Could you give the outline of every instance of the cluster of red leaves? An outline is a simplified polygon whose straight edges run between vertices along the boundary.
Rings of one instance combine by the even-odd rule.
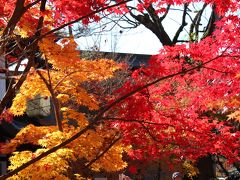
[[[5,121],[10,123],[11,121],[12,123],[13,118],[13,114],[8,111],[9,110],[4,110],[2,114],[0,114],[0,124],[2,120],[6,120]]]
[[[216,11],[217,11],[219,15],[225,15],[226,12],[231,11],[233,12],[238,10],[240,6],[238,1],[236,0],[144,0],[142,1],[138,1],[138,4],[135,4],[138,11],[142,12],[144,11],[146,7],[153,4],[155,8],[157,13],[163,13],[166,6],[167,5],[181,5],[187,3],[187,4],[196,2],[196,3],[200,2],[205,3],[216,6]],[[115,12],[118,13],[126,12],[124,7],[118,8],[120,7],[116,8],[115,7]],[[123,0],[118,0],[115,2],[120,2]]]
[[[109,1],[105,0],[50,0],[50,4],[52,4],[52,7],[57,10],[55,11],[54,12],[54,19],[60,20],[56,23],[60,24],[74,20],[79,18],[83,16],[85,16],[106,6],[109,5]],[[83,23],[87,24],[89,22],[90,18],[94,20],[95,21],[99,21],[99,17],[96,13],[88,18],[83,19]]]
[[[11,0],[0,0],[0,26],[1,28],[5,26],[6,24],[5,18],[9,18],[11,15],[13,11],[15,6],[15,2]]]
[[[39,17],[43,15],[53,18],[49,21],[45,19],[45,26],[49,25],[57,27],[63,24],[77,19],[90,14],[96,11],[109,5],[109,1],[103,0],[48,0],[47,3],[47,7],[45,12],[40,12],[39,6],[40,2],[25,12],[24,16],[19,23],[19,27],[23,26],[24,22],[31,22],[31,26],[36,28]],[[0,0],[0,27],[4,28],[5,27],[13,12],[16,4],[16,0]],[[92,19],[94,21],[99,21],[99,15],[93,13],[90,17],[84,18],[82,22],[86,24]],[[24,6],[26,7],[30,4],[35,2],[35,0],[25,0]]]
[[[231,162],[240,160],[240,132],[226,120],[219,120],[220,116],[224,117],[228,113],[239,107],[240,80],[236,76],[240,71],[240,18],[236,16],[228,16],[218,23],[218,29],[213,36],[205,39],[198,43],[186,45],[177,45],[173,47],[164,47],[157,56],[152,57],[149,63],[148,67],[143,67],[133,72],[132,77],[122,88],[117,91],[120,97],[127,94],[133,90],[144,86],[148,83],[156,81],[154,84],[145,88],[124,100],[120,104],[115,110],[118,114],[113,125],[121,130],[123,134],[125,143],[133,145],[133,150],[129,155],[135,158],[142,159],[160,158],[165,156],[173,158],[180,161],[186,159],[195,160],[208,154],[219,154],[224,156]]]
[[[99,15],[92,12],[94,12],[113,4],[112,2],[105,0],[47,0],[47,8],[45,12],[40,12],[39,8],[39,4],[35,5],[26,12],[22,20],[30,22],[36,25],[37,23],[38,16],[45,15],[50,15],[55,22],[54,27],[59,26],[67,22],[72,21],[92,13],[92,15],[88,17],[84,18],[82,22],[85,24],[89,23],[90,20],[95,21],[99,21]],[[136,8],[140,11],[144,11],[144,7],[148,7],[152,2],[156,6],[160,13],[165,11],[166,4],[179,5],[184,3],[199,2],[199,0],[145,0],[136,4]],[[216,5],[216,10],[220,15],[224,15],[228,11],[236,11],[240,6],[237,0],[204,0],[200,2],[205,2],[209,4]],[[16,0],[0,0],[0,27],[4,27],[14,11]],[[122,4],[107,10],[113,12],[117,14],[126,13],[128,10],[124,4]],[[25,0],[25,6],[26,6],[36,1],[34,0]],[[119,3],[124,2],[124,0],[118,0],[114,2]],[[48,24],[47,19],[44,24],[46,25]],[[125,0],[128,2],[132,0]]]

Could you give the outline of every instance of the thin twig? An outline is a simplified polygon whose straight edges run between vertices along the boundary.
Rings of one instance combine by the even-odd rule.
[[[50,85],[51,80],[49,83],[46,79],[41,73],[39,70],[36,70],[37,73],[43,81],[48,89],[51,95],[54,108],[54,112],[57,126],[59,131],[63,131],[62,125],[60,112],[60,108],[59,104],[58,99],[57,99],[51,84]],[[49,77],[50,79],[50,76]]]
[[[122,1],[113,5],[108,6],[92,12],[77,19],[64,24],[59,27],[54,29],[47,32],[41,36],[40,35],[40,39],[41,39],[49,35],[54,33],[55,32],[60,30],[68,26],[80,21],[93,15],[108,9],[119,6],[119,5],[126,4],[128,2],[133,1],[131,0],[124,0],[126,1]]]
[[[88,163],[87,162],[86,168],[90,167],[90,166],[98,160],[106,153],[110,150],[108,149],[111,149],[112,146],[118,142],[121,138],[121,136],[119,136],[116,138],[117,135],[115,135],[113,139],[114,139],[105,149],[105,150],[100,153],[92,160]]]

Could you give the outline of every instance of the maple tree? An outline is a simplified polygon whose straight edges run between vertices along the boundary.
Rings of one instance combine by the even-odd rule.
[[[134,71],[121,88],[104,97],[99,97],[84,88],[83,83],[96,83],[114,76],[114,72],[123,67],[111,60],[101,59],[92,61],[80,59],[73,37],[67,38],[57,41],[57,37],[54,33],[78,21],[87,24],[90,20],[99,21],[98,12],[107,11],[117,13],[130,12],[126,5],[127,1],[76,1],[26,0],[6,1],[2,0],[0,6],[1,16],[1,53],[6,62],[6,68],[13,62],[17,64],[13,75],[15,82],[11,80],[7,91],[0,104],[1,120],[11,120],[12,115],[21,115],[25,112],[27,100],[32,99],[37,95],[46,96],[51,96],[54,107],[56,126],[38,127],[31,125],[24,128],[8,143],[0,147],[2,152],[8,153],[15,151],[20,144],[29,143],[42,147],[35,152],[27,151],[15,152],[10,159],[11,164],[9,173],[1,178],[47,178],[54,178],[69,179],[76,174],[74,178],[89,177],[84,170],[97,171],[118,171],[126,167],[127,163],[122,160],[122,154],[125,150],[131,158],[143,160],[161,159],[168,156],[173,163],[180,162],[190,169],[196,160],[209,154],[224,156],[230,164],[239,161],[239,93],[240,19],[235,13],[240,7],[240,3],[236,0],[207,0],[202,2],[213,5],[216,13],[222,18],[216,23],[215,29],[209,36],[197,41],[190,41],[186,44],[164,44],[158,55],[152,57],[147,66]],[[159,9],[158,13],[166,12],[166,5],[179,5],[199,1],[189,0],[168,0],[164,1],[146,0],[138,3],[136,7],[141,12],[153,5]],[[85,113],[79,110],[83,105],[90,110],[98,110],[97,115],[89,118]],[[29,59],[22,74],[18,77],[19,67],[24,58]],[[70,166],[70,162],[77,162],[82,166],[77,172]],[[44,60],[45,69],[38,69],[40,55]],[[6,110],[8,100],[13,100],[11,108]],[[14,98],[16,90],[20,91]],[[9,71],[5,69],[7,78]],[[100,108],[102,101],[105,106]]]
[[[40,161],[25,169],[16,175],[9,178],[10,179],[22,178],[29,179],[33,177],[37,179],[44,178],[57,178],[64,179],[79,178],[92,175],[86,174],[86,170],[90,173],[101,171],[109,172],[118,171],[126,167],[126,163],[122,159],[122,153],[129,150],[129,146],[123,146],[118,131],[110,129],[104,125],[97,127],[93,129],[85,128],[89,123],[84,113],[80,111],[81,107],[86,107],[90,110],[95,110],[99,109],[99,103],[94,95],[86,91],[83,84],[92,81],[101,81],[113,76],[114,72],[122,68],[112,60],[106,59],[89,60],[80,59],[80,55],[77,49],[77,45],[72,37],[62,39],[56,42],[57,36],[52,33],[58,28],[63,28],[70,21],[77,17],[84,20],[83,23],[87,23],[89,18],[97,19],[96,11],[101,11],[107,4],[86,1],[80,2],[76,1],[76,6],[74,11],[69,12],[69,8],[73,10],[72,6],[66,5],[70,2],[42,1],[21,1],[9,2],[3,9],[4,16],[1,26],[3,27],[2,36],[2,54],[6,61],[6,68],[12,63],[17,64],[12,76],[15,81],[11,80],[9,86],[5,95],[1,101],[1,120],[11,121],[12,116],[20,116],[25,113],[27,106],[27,101],[33,99],[37,96],[46,97],[51,97],[53,103],[56,126],[43,126],[37,127],[31,124],[25,127],[8,143],[1,145],[1,153],[7,154],[11,153],[9,170],[13,170],[64,141],[78,132],[83,129],[86,133],[67,146],[58,150]],[[32,144],[38,147],[36,151],[22,151],[18,152],[18,147],[25,144]],[[23,72],[21,73],[19,68],[24,58],[29,59]],[[12,98],[12,104],[9,109],[5,109],[7,104]],[[40,68],[40,60],[44,62],[45,69]],[[82,168],[72,165],[78,163],[82,164]],[[78,12],[79,6],[83,11]],[[59,10],[53,13],[55,8]],[[17,89],[19,92],[14,96]],[[65,10],[66,14],[60,12]],[[6,75],[8,78],[8,69]]]
[[[186,114],[186,116],[180,118],[189,119],[188,115],[193,113],[196,117],[201,119],[205,116],[207,121],[213,121],[213,119],[222,121],[227,119],[229,116],[228,122],[216,122],[227,126],[226,129],[232,129],[228,132],[231,137],[231,132],[239,131],[239,122],[233,121],[231,122],[229,114],[233,110],[233,120],[237,117],[238,111],[234,112],[237,104],[231,106],[231,108],[224,103],[224,101],[229,101],[229,96],[224,100],[222,97],[227,95],[228,90],[223,90],[220,94],[216,91],[212,94],[207,93],[206,88],[215,89],[214,84],[208,82],[212,81],[216,82],[214,75],[223,82],[226,75],[232,76],[226,82],[232,82],[232,78],[237,74],[238,68],[236,67],[236,72],[230,71],[225,67],[230,64],[224,65],[214,60],[214,66],[207,62],[207,67],[201,65],[207,60],[211,59],[213,54],[217,52],[216,57],[217,60],[220,53],[218,48],[223,48],[222,42],[226,43],[226,41],[231,44],[229,39],[223,38],[224,30],[222,31],[219,29],[230,28],[226,26],[230,26],[234,29],[232,24],[236,23],[234,34],[239,28],[239,16],[236,15],[236,12],[239,7],[239,3],[234,1],[229,2],[230,5],[224,5],[219,1],[201,1],[202,3],[196,5],[202,7],[198,9],[192,4],[197,1],[180,1],[176,2],[170,1],[153,2],[149,3],[149,1],[140,1],[137,8],[131,4],[125,6],[129,15],[138,22],[134,23],[128,16],[121,16],[121,20],[126,17],[126,21],[134,25],[131,27],[137,27],[140,23],[153,32],[163,45],[168,46],[175,46],[172,50],[171,47],[168,51],[162,50],[156,59],[149,62],[153,64],[146,68],[144,68],[134,73],[133,82],[129,82],[126,86],[128,89],[130,84],[133,84],[133,89],[144,85],[146,82],[155,80],[159,74],[148,73],[153,71],[157,67],[156,73],[158,71],[163,73],[166,67],[171,69],[165,74],[161,74],[159,77],[170,74],[178,68],[178,72],[182,71],[185,74],[185,70],[195,65],[199,67],[199,72],[201,68],[205,69],[200,77],[196,75],[197,73],[190,72],[190,78],[187,74],[180,78],[180,80],[176,80],[173,78],[173,82],[161,83],[160,84],[165,90],[163,93],[160,87],[155,87],[153,92],[151,91],[152,87],[151,85],[146,91],[141,93],[136,98],[129,98],[129,102],[123,102],[123,107],[124,107],[129,103],[125,110],[121,106],[121,116],[117,118],[113,116],[113,120],[119,119],[119,121],[125,129],[128,134],[128,136],[132,143],[136,142],[141,148],[142,146],[138,139],[143,136],[136,129],[136,138],[132,138],[132,133],[128,130],[135,127],[138,129],[142,128],[143,135],[147,133],[148,139],[150,136],[150,141],[149,143],[153,145],[156,156],[163,156],[162,152],[157,155],[157,149],[162,149],[163,142],[165,142],[167,147],[171,142],[176,143],[174,139],[169,138],[169,141],[163,140],[162,142],[160,137],[165,138],[166,136],[170,136],[171,132],[166,134],[162,133],[156,134],[155,131],[165,131],[166,128],[172,129],[178,136],[182,136],[179,129],[177,130],[171,118],[174,118],[185,136],[189,138],[185,128],[185,124],[182,124],[176,116],[179,115]],[[163,22],[170,13],[170,19],[173,11],[178,11],[182,12],[182,17],[173,21],[179,20],[179,26],[176,31],[172,39],[168,33],[168,23],[165,27]],[[225,147],[218,146],[220,144],[224,146],[224,144],[219,141],[216,143],[212,142],[204,147],[207,152],[213,155],[210,159],[221,154],[211,152],[207,148],[209,145],[209,149],[214,143],[220,149]],[[198,106],[195,106],[195,102],[200,102],[204,99],[208,99],[209,106],[205,107],[201,110]],[[210,8],[212,12],[207,22],[202,24],[202,19],[207,18],[203,15],[206,8]],[[196,96],[196,99],[193,99],[189,105],[190,106],[194,105],[196,109],[190,108],[191,112],[188,111],[185,106],[192,96]],[[196,138],[196,143],[205,141],[210,142],[204,135],[209,136],[200,131],[197,132],[201,133],[197,136],[192,136],[197,138],[201,134],[204,134],[202,140]],[[139,158],[142,158],[146,153],[148,158],[149,144],[146,144],[146,152],[135,151],[139,153]],[[192,91],[197,87],[204,86],[203,82],[211,84],[212,85],[201,90],[198,88],[198,91]],[[196,150],[196,154],[203,151],[185,144],[186,146],[179,149],[183,149],[188,146],[190,151]],[[171,150],[174,149],[180,153],[183,153],[177,148],[170,148],[168,156],[175,156],[176,154]],[[218,98],[218,103],[213,105],[210,97]],[[157,103],[158,105],[165,110],[161,113],[161,111],[155,109]],[[210,49],[212,50],[209,55],[202,53],[206,49]],[[229,29],[225,29],[228,36],[238,37],[238,34],[229,35]],[[183,42],[187,44],[187,47],[175,45],[178,43],[184,43]],[[238,142],[238,134],[232,141],[232,143]],[[187,38],[181,34],[184,30],[187,31]],[[232,48],[237,51],[239,48],[239,44],[237,44]],[[130,122],[129,129],[126,128],[125,122]],[[155,101],[151,101],[156,95],[156,93],[160,93],[157,97]],[[226,10],[231,13],[232,17],[226,15]],[[194,56],[190,54],[188,49],[192,49]],[[201,55],[201,57],[194,57],[195,53]],[[237,150],[233,156],[239,156]],[[218,128],[209,126],[210,129],[220,129]],[[211,37],[213,37],[215,41],[210,42]],[[134,101],[138,101],[139,105],[135,105]],[[125,112],[129,112],[125,116],[121,117]],[[223,143],[226,137],[222,136],[222,141]],[[201,155],[196,159],[198,159],[207,155]],[[186,30],[188,24],[190,23],[189,30]],[[137,84],[139,79],[142,79],[138,86]],[[187,154],[191,156],[191,152],[184,152]],[[234,97],[238,92],[237,90],[233,94]],[[224,56],[231,56],[227,52]],[[152,74],[152,79],[148,78],[150,74]],[[183,86],[184,90],[180,88],[176,86]],[[202,105],[207,106],[205,100]],[[196,87],[191,87],[194,82]],[[123,87],[120,92],[126,90]],[[173,109],[177,111],[175,116]],[[195,129],[199,129],[197,123]],[[187,129],[191,129],[194,127],[186,127]],[[120,28],[125,25],[119,24]],[[207,47],[202,45],[208,43]],[[225,75],[222,79],[221,73]],[[238,58],[237,54],[233,59]],[[166,54],[167,58],[164,56],[161,54]],[[177,158],[185,157],[181,155]],[[133,152],[134,156],[138,153]],[[215,63],[218,63],[217,69]],[[165,93],[167,91],[166,95],[160,95]],[[135,126],[137,122],[140,125]],[[182,139],[178,137],[179,142]],[[187,143],[185,140],[181,143]],[[153,143],[159,141],[159,144]],[[215,70],[218,74],[213,73]],[[194,43],[198,43],[197,47]],[[185,93],[186,97],[182,97]],[[142,104],[145,100],[146,104]],[[182,105],[182,101],[186,102]],[[134,76],[139,73],[139,76]],[[184,83],[185,76],[187,76],[185,81]],[[205,97],[201,94],[207,95]],[[141,142],[145,143],[147,140]],[[205,77],[204,80],[201,76]],[[235,11],[235,17],[233,16]],[[171,67],[171,65],[177,68]],[[221,88],[223,88],[221,82]],[[220,90],[218,87],[216,90]],[[136,106],[136,109],[132,108]],[[145,121],[147,118],[149,121]],[[156,119],[162,119],[161,121]],[[167,153],[165,149],[163,151]],[[195,10],[193,14],[193,9]],[[159,123],[159,121],[164,123]],[[157,127],[162,125],[162,127]],[[171,94],[171,96],[167,94]]]

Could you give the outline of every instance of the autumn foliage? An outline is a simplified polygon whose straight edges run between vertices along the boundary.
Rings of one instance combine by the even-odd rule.
[[[27,107],[27,101],[39,95],[43,97],[50,95],[58,106],[55,106],[55,111],[61,111],[54,114],[57,120],[57,113],[62,113],[62,119],[57,122],[58,127],[46,126],[36,127],[32,125],[27,126],[20,131],[15,138],[3,147],[2,153],[12,153],[20,144],[29,144],[38,145],[42,147],[35,152],[28,151],[16,152],[10,159],[12,164],[9,169],[14,169],[34,157],[62,142],[72,136],[80,130],[85,128],[88,124],[87,118],[84,113],[76,110],[82,106],[86,106],[91,110],[98,110],[99,104],[94,96],[86,91],[81,85],[84,81],[99,81],[113,76],[113,72],[121,67],[111,60],[101,59],[95,61],[79,60],[79,54],[76,48],[76,43],[72,40],[66,40],[64,48],[54,42],[51,38],[39,42],[39,47],[45,59],[53,65],[52,69],[45,70],[31,69],[30,70],[26,79],[22,85],[19,92],[14,99],[11,107],[9,111],[16,116],[23,115]],[[91,162],[100,152],[104,150],[106,142],[110,143],[118,137],[118,133],[113,130],[109,130],[104,127],[88,131],[82,136],[64,148],[59,150],[30,167],[20,172],[19,177],[30,178],[33,176],[38,179],[45,178],[59,178],[63,179],[68,178],[63,174],[68,174],[70,169],[70,163],[84,158]],[[124,168],[127,164],[121,159],[123,151],[129,149],[127,146],[122,146],[120,142],[116,142],[103,157],[91,165],[91,169],[97,171],[103,170],[108,171],[116,171]],[[33,175],[32,172],[39,172]],[[106,155],[111,161],[106,159]],[[51,170],[51,174],[46,172]],[[39,173],[40,168],[43,172]]]
[[[123,71],[123,66],[111,60],[105,59],[90,60],[82,59],[72,36],[59,40],[57,32],[74,23],[80,21],[86,25],[91,21],[99,21],[99,12],[127,13],[126,1],[116,1],[115,4],[105,0],[89,1],[84,0],[78,1],[26,0],[6,1],[0,0],[1,56],[5,58],[6,65],[10,65],[14,61],[17,65],[13,73],[14,81],[10,81],[8,89],[0,104],[1,115],[0,120],[10,121],[12,115],[20,116],[25,113],[28,101],[39,95],[43,97],[51,97],[54,109],[56,126],[39,126],[29,125],[19,131],[15,138],[1,146],[1,153],[11,154],[9,170],[13,172],[1,178],[18,179],[53,179],[65,179],[89,177],[96,172],[113,172],[120,171],[127,167],[127,163],[122,158],[124,153],[133,159],[144,160],[159,160],[168,157],[171,163],[179,163],[184,165],[188,162],[195,163],[199,158],[209,155],[221,155],[230,163],[240,161],[240,133],[239,129],[240,117],[239,100],[240,70],[240,20],[236,13],[240,7],[240,3],[235,0],[209,0],[201,1],[216,7],[216,11],[221,18],[217,23],[213,34],[198,41],[170,46],[165,46],[160,50],[158,55],[152,56],[146,67],[142,67],[134,71],[124,81],[123,86],[102,97],[86,88],[86,84],[96,85],[102,82],[120,78],[114,76],[117,71]],[[165,12],[166,4],[179,5],[200,1],[188,0],[168,0],[164,1],[146,0],[138,3],[136,7],[140,12],[151,5],[156,6],[160,13]],[[22,144],[33,144],[39,147],[35,152],[29,151],[13,152]],[[19,75],[19,67],[23,59],[29,59],[24,72]],[[38,57],[44,61],[44,68],[38,68]],[[9,98],[12,102],[11,108],[6,109]],[[84,113],[83,108],[89,110]],[[86,112],[94,112],[93,115]],[[106,88],[102,86],[99,90]]]

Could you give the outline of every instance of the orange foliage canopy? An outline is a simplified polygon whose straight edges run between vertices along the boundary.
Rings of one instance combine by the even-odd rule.
[[[97,117],[96,122],[103,121],[93,130],[89,130],[63,148],[60,149],[20,172],[14,178],[29,178],[33,176],[39,179],[48,177],[55,178],[67,179],[71,162],[83,158],[88,161],[91,170],[98,171],[103,169],[107,171],[115,171],[125,168],[126,164],[122,159],[122,152],[127,151],[130,156],[139,159],[158,159],[164,156],[170,157],[177,161],[194,161],[203,156],[210,154],[222,155],[230,162],[239,161],[240,138],[239,125],[239,106],[240,38],[240,20],[236,13],[240,6],[240,2],[236,0],[204,0],[201,1],[215,6],[218,14],[221,18],[213,35],[198,42],[162,48],[157,56],[152,57],[148,67],[143,67],[133,72],[128,81],[116,93],[110,101],[108,106]],[[92,110],[98,110],[100,103],[95,95],[86,91],[82,84],[91,81],[101,81],[113,76],[115,71],[122,67],[112,61],[102,59],[91,61],[80,59],[76,48],[76,44],[72,38],[64,39],[58,44],[53,33],[80,20],[86,25],[90,20],[99,21],[98,12],[106,10],[118,14],[128,12],[124,1],[90,0],[15,0],[0,0],[1,54],[6,57],[7,64],[13,61],[21,62],[23,57],[29,59],[25,72],[16,82],[19,92],[14,99],[10,112],[16,115],[22,115],[26,109],[26,102],[37,95],[51,96],[55,103],[55,111],[61,112],[63,118],[59,121],[63,128],[58,131],[56,127],[35,127],[31,125],[21,130],[17,136],[7,144],[1,147],[4,152],[12,152],[20,144],[26,142],[39,145],[43,147],[35,152],[26,151],[14,153],[10,160],[12,164],[8,167],[12,170],[73,136],[90,124],[84,113],[77,110],[81,106],[85,106]],[[144,0],[135,6],[141,12],[151,4],[159,8],[159,13],[164,12],[164,7],[168,4],[180,5],[186,3],[199,2],[199,0]],[[40,54],[44,60],[46,65],[51,64],[53,69],[37,70],[33,60]],[[89,163],[104,151],[104,145],[114,143],[102,156],[93,163]],[[5,112],[0,119],[7,118],[9,114]],[[134,149],[129,151],[130,144]],[[18,56],[12,56],[13,51]],[[104,124],[103,119],[108,121]],[[11,88],[15,86],[11,83]],[[109,101],[109,96],[105,99]],[[5,101],[1,101],[1,106]],[[77,123],[72,124],[72,120]]]

